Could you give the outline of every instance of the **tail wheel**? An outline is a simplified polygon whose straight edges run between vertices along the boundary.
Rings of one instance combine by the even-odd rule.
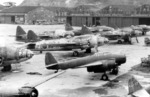
[[[78,51],[74,51],[73,54],[73,56],[78,56],[79,54],[79,52]]]
[[[108,74],[103,74],[101,78],[101,80],[108,81],[109,79],[107,75]]]

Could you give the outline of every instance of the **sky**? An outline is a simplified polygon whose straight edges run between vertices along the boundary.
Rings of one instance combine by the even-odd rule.
[[[17,6],[18,5],[20,4],[24,1],[22,0],[0,0],[0,4],[4,5],[2,4],[5,2],[15,2]]]

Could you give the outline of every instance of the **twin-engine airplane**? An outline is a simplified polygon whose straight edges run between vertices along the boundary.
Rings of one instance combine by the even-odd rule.
[[[11,68],[11,64],[19,63],[27,60],[31,58],[32,58],[33,54],[34,55],[32,51],[19,47],[7,46],[4,46],[0,47],[0,67],[3,67],[2,71],[10,71],[12,67]]]
[[[63,71],[56,74],[53,74],[45,78],[39,79],[40,80],[35,80],[34,83],[29,83],[28,85],[18,86],[17,87],[9,85],[10,86],[1,86],[0,89],[0,97],[39,97],[40,94],[37,88],[38,86],[46,82],[47,81],[48,81],[60,75],[61,74],[65,73],[65,71]]]
[[[144,89],[138,81],[133,77],[130,79],[129,78],[128,85],[129,92],[127,97],[150,97],[150,87],[149,87],[145,89]]]
[[[63,37],[71,36],[82,35],[88,34],[92,34],[86,26],[83,26],[81,30],[72,30],[70,31],[61,29],[54,31],[46,31],[42,33],[37,35],[38,34],[36,34],[31,30],[28,31],[28,33],[25,32],[21,26],[17,26],[16,31],[16,39],[17,41],[30,42],[36,42],[41,40],[56,39]],[[66,30],[68,26],[70,27],[68,28],[73,28],[70,26],[68,25],[66,28]]]
[[[84,25],[81,26],[83,27],[79,30],[77,30],[73,29],[73,28],[70,24],[66,23],[65,26],[65,30],[67,31],[71,31],[75,34],[73,35],[76,36],[88,34],[93,34],[89,28],[88,28]]]
[[[52,70],[56,70],[56,73],[59,69],[64,70],[72,68],[87,68],[88,73],[89,72],[100,73],[104,73],[101,78],[103,80],[107,80],[109,79],[106,73],[106,71],[111,71],[111,73],[117,75],[118,73],[118,67],[122,64],[126,62],[126,56],[124,55],[120,55],[104,53],[105,54],[97,53],[93,55],[80,58],[70,60],[63,62],[57,62],[56,60],[51,53],[47,52],[45,56],[45,60],[46,68]]]
[[[28,33],[25,32],[21,26],[17,26],[16,31],[16,41],[29,42],[36,42],[42,40],[31,30],[29,30]]]
[[[76,36],[68,39],[64,38],[60,39],[49,40],[45,40],[37,42],[30,43],[27,45],[27,49],[29,49],[35,51],[40,51],[41,54],[43,50],[44,51],[64,51],[73,50],[73,56],[78,56],[79,52],[78,51],[79,49],[84,50],[86,50],[86,53],[91,53],[91,49],[93,48],[97,49],[98,44],[99,45],[102,45],[107,42],[108,42],[108,40],[102,37],[98,36],[97,36],[98,38],[96,42],[94,38],[91,38],[95,35],[83,35],[81,36]]]

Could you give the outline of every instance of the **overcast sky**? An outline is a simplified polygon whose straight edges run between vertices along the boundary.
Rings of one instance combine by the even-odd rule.
[[[15,2],[17,6],[18,5],[24,0],[0,0],[0,4],[3,4],[5,2],[10,2],[8,1],[12,2]]]

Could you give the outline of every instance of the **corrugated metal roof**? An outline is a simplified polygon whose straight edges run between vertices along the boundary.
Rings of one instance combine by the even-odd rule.
[[[38,8],[43,6],[15,6],[17,7],[12,7],[2,10],[1,13],[27,13],[37,8]],[[55,10],[64,11],[69,11],[69,9],[64,7],[58,8],[60,7],[42,7],[46,9],[47,9],[51,11],[57,11]]]
[[[110,7],[113,9],[113,8],[117,8],[123,11],[134,11],[135,9],[136,7],[137,9],[137,6],[131,5],[111,5],[107,6],[107,7],[111,8]]]
[[[1,13],[28,13],[28,12],[33,10],[37,8],[38,7],[40,6],[17,6],[13,7],[7,8],[1,11]]]

